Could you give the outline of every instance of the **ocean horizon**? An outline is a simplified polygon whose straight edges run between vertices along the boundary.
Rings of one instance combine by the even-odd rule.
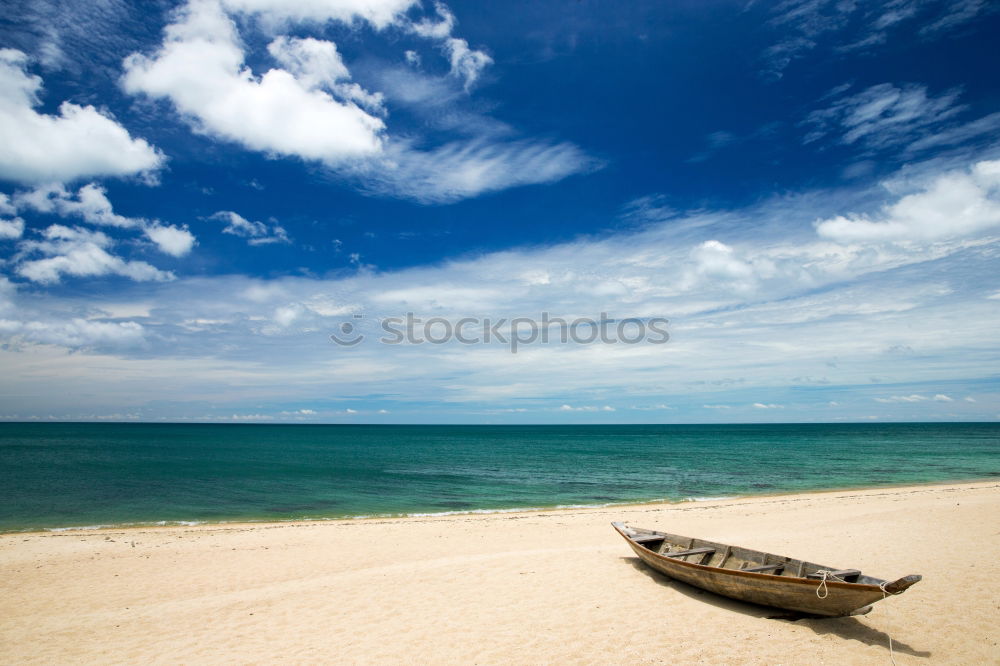
[[[1000,478],[1000,423],[769,424],[540,426],[72,423],[0,423],[0,532],[123,526],[334,519],[497,512],[658,502],[682,502],[743,496]]]

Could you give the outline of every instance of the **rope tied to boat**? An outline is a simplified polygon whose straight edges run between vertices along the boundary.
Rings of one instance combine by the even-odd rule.
[[[887,625],[887,631],[885,632],[888,638],[888,642],[890,655],[890,660],[893,666],[897,666],[895,661],[892,638]],[[884,581],[878,585],[883,594],[883,601],[887,598],[888,594],[899,594],[902,592],[889,592],[886,590],[886,586],[890,581]],[[886,610],[886,623],[888,626],[889,614],[888,607]]]
[[[827,583],[827,579],[839,582],[846,582],[844,579],[838,576],[831,570],[822,569],[815,572],[816,574],[820,574],[822,577],[819,585],[816,589],[816,595],[819,599],[823,599],[827,598],[829,593]]]

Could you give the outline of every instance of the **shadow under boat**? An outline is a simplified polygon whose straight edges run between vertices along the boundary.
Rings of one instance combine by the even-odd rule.
[[[891,637],[893,650],[919,658],[928,658],[933,654],[929,651],[919,650],[882,631],[877,630],[860,621],[857,616],[829,617],[778,609],[728,598],[672,578],[649,567],[638,557],[621,556],[621,559],[655,583],[690,598],[724,610],[760,619],[794,622],[807,627],[818,635],[833,635],[846,640],[854,640],[869,646],[886,647]]]

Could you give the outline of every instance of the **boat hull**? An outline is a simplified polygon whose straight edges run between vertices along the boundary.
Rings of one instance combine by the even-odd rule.
[[[672,578],[720,595],[746,602],[813,615],[833,617],[857,614],[871,604],[888,596],[879,585],[830,581],[750,572],[707,566],[661,555],[633,541],[616,526],[616,528],[640,559],[654,569]]]

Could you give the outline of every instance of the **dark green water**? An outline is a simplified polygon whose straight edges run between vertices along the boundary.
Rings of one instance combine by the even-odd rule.
[[[81,526],[187,521],[272,520],[500,510],[516,508],[591,505],[652,500],[678,500],[808,490],[1000,477],[1000,424],[926,424],[614,426],[373,426],[0,423],[0,531]]]

